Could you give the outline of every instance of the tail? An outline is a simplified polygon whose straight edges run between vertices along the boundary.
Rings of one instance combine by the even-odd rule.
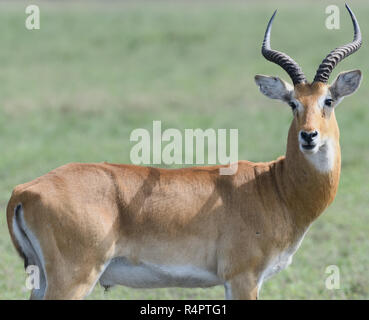
[[[20,203],[16,206],[14,206],[14,202],[11,198],[8,204],[7,209],[7,219],[8,227],[11,239],[16,250],[20,257],[24,260],[25,268],[28,266],[28,260],[26,256],[24,251],[22,249],[18,240],[15,235],[14,229],[14,225],[15,225],[17,230],[19,230],[19,220],[20,210],[22,209],[22,205]],[[24,232],[20,232],[20,234],[24,234]]]
[[[24,260],[24,266],[25,270],[31,263],[32,265],[34,261],[30,262],[30,258],[35,255],[38,259],[36,251],[26,233],[25,223],[23,217],[23,211],[22,204],[18,204],[14,210],[13,225],[13,232],[15,241],[17,244],[16,248],[20,255]]]
[[[18,253],[24,261],[25,270],[30,265],[34,265],[39,268],[40,282],[40,287],[36,290],[33,288],[31,298],[42,298],[46,288],[46,274],[42,252],[37,239],[32,232],[27,226],[25,221],[22,203],[15,205],[11,197],[7,209],[7,219],[10,235],[13,243]]]

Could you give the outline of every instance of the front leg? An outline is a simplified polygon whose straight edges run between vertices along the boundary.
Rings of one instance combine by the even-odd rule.
[[[225,296],[227,300],[235,299],[236,300],[256,300],[258,297],[258,284],[257,277],[252,274],[248,273],[244,273],[236,276],[232,278],[225,283]]]

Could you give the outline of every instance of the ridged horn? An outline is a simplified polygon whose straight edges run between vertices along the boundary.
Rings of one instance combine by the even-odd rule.
[[[289,75],[292,80],[294,85],[301,83],[306,83],[307,81],[305,76],[298,64],[290,57],[287,54],[271,49],[270,42],[271,30],[273,21],[275,17],[277,9],[272,16],[268,24],[265,34],[262,46],[262,55],[268,60],[277,64],[283,68]]]
[[[354,31],[354,38],[352,42],[343,46],[337,48],[330,52],[322,62],[319,67],[314,78],[314,82],[320,82],[327,83],[330,75],[332,71],[339,62],[348,56],[355,52],[361,47],[362,43],[362,37],[359,25],[357,20],[354,14],[350,8],[346,3],[345,5],[351,17],[353,23]]]

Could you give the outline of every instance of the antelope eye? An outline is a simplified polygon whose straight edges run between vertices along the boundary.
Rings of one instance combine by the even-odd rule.
[[[331,105],[332,107],[332,101],[334,100],[330,99],[326,99],[324,102],[325,105],[330,107]]]
[[[289,106],[293,109],[291,110],[295,110],[297,108],[297,104],[295,102],[291,101],[287,103],[289,104]]]

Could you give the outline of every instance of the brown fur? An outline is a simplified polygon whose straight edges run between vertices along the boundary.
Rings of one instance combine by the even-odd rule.
[[[15,207],[21,202],[27,225],[39,240],[45,259],[48,284],[45,298],[83,298],[95,282],[105,262],[113,257],[125,256],[133,263],[144,261],[161,264],[191,264],[214,272],[222,279],[231,285],[233,298],[252,299],[257,297],[258,281],[265,267],[273,256],[295,244],[311,224],[335,198],[340,174],[340,159],[339,134],[334,111],[328,117],[316,111],[317,98],[328,88],[323,83],[296,85],[295,94],[305,109],[304,114],[295,116],[289,131],[286,156],[271,162],[259,163],[240,161],[237,173],[232,176],[219,176],[219,166],[199,167],[172,170],[130,165],[72,163],[61,167],[33,181],[16,187],[8,204],[7,217],[10,234],[16,248],[21,251],[13,233],[12,222]],[[318,128],[322,134],[331,136],[336,143],[335,164],[330,173],[319,173],[299,150],[297,136],[300,129],[309,131]]]

